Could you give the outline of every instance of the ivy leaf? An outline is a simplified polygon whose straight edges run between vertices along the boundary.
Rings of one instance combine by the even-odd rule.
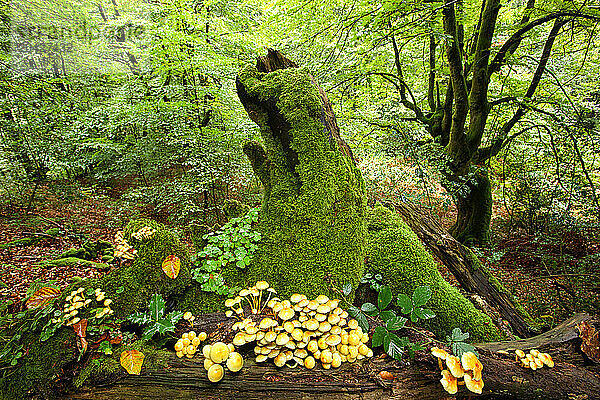
[[[160,294],[153,294],[150,301],[149,306],[151,320],[158,321],[164,315],[165,301]]]
[[[378,307],[380,310],[384,310],[389,304],[391,301],[392,297],[392,293],[389,287],[387,285],[382,287],[378,295]]]
[[[414,311],[417,316],[421,319],[423,320],[430,319],[435,317],[435,313],[432,310],[423,308],[416,308]]]
[[[463,333],[459,327],[457,327],[453,329],[451,338],[452,339],[448,341],[456,342],[463,341],[469,338],[470,334],[466,332]]]
[[[349,282],[348,282],[343,286],[342,293],[345,295],[343,296],[347,296],[351,293],[352,289],[353,288],[351,283]]]
[[[177,278],[180,270],[181,264],[180,260],[177,256],[173,255],[168,255],[165,259],[162,264],[162,269],[166,275],[172,279]]]
[[[143,364],[144,357],[145,357],[143,353],[139,351],[134,349],[135,350],[129,350],[121,352],[120,360],[120,364],[124,367],[128,374],[132,374],[139,375],[141,371],[141,368]]]
[[[431,290],[429,286],[419,286],[414,290],[412,298],[412,302],[415,308],[416,307],[424,306],[431,297]]]
[[[372,348],[380,346],[383,342],[384,338],[387,333],[386,329],[383,327],[380,326],[376,327],[372,336]]]
[[[34,292],[32,296],[26,301],[26,308],[30,309],[38,307],[44,307],[50,303],[54,299],[60,296],[60,290],[47,286],[46,286],[41,288]]]
[[[461,341],[459,342],[453,342],[452,344],[452,348],[453,352],[457,357],[461,358],[463,354],[467,352],[471,352],[476,353],[475,348],[473,345]]]
[[[379,311],[375,305],[369,302],[362,304],[361,309],[364,312],[369,315],[373,316],[377,315]]]
[[[411,313],[413,308],[413,304],[411,299],[408,295],[404,294],[400,294],[397,299],[397,303],[402,309],[402,313],[405,314],[409,314]]]
[[[393,331],[398,330],[404,327],[407,321],[407,319],[403,317],[396,317],[389,319],[386,323],[386,327],[389,331]]]

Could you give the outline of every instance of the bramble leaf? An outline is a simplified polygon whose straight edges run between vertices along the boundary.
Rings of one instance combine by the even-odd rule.
[[[120,364],[124,367],[128,374],[132,374],[139,375],[141,371],[141,368],[143,364],[144,357],[145,357],[143,353],[139,351],[134,349],[135,350],[129,350],[121,352],[120,360]]]
[[[379,310],[383,310],[388,306],[392,299],[392,293],[389,287],[386,285],[387,286],[383,286],[379,292],[378,297],[378,306]]]

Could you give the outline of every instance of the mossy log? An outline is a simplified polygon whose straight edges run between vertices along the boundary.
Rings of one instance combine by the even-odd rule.
[[[463,289],[470,293],[474,293],[483,297],[488,303],[493,308],[506,320],[517,335],[521,337],[529,337],[537,332],[527,323],[532,319],[510,293],[481,263],[469,248],[463,245],[451,236],[441,225],[438,221],[426,215],[415,206],[402,202],[394,202],[390,204],[401,216],[404,220],[433,254],[449,269],[458,281]]]
[[[376,357],[361,364],[345,364],[339,369],[324,370],[318,367],[314,370],[282,368],[278,369],[270,363],[256,364],[252,359],[252,349],[246,349],[246,360],[244,368],[237,374],[227,372],[223,380],[217,384],[208,382],[201,358],[192,360],[171,358],[165,370],[143,372],[138,376],[124,376],[112,385],[100,387],[87,387],[65,399],[163,399],[167,398],[190,399],[204,398],[235,399],[305,399],[310,398],[329,399],[446,399],[450,397],[443,389],[440,383],[440,373],[436,360],[426,351],[417,352],[414,359],[398,362],[387,357]],[[577,315],[540,339],[532,338],[525,342],[508,342],[477,346],[484,367],[483,376],[485,384],[482,395],[478,396],[467,391],[464,386],[459,386],[459,393],[453,398],[522,399],[592,399],[600,397],[600,377],[598,369],[584,367],[584,356],[576,352],[578,337],[575,328],[576,322],[591,319],[586,315]],[[521,348],[527,351],[532,345],[550,353],[556,362],[554,369],[545,368],[535,371],[519,367],[512,356],[501,354],[496,350]],[[206,330],[213,339],[222,336],[228,325],[223,314],[214,314],[199,317],[194,326],[197,331]],[[412,333],[412,340],[431,340],[426,332]],[[393,375],[393,379],[381,379],[380,371],[387,371]]]

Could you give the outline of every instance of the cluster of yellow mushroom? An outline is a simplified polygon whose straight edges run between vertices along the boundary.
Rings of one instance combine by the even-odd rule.
[[[193,321],[196,319],[190,311],[188,311],[184,313],[183,318],[185,320],[189,322],[191,327],[192,325],[193,327]]]
[[[282,301],[276,297],[267,301],[265,316],[259,322],[247,317],[235,323],[232,328],[238,331],[233,340],[234,346],[241,346],[256,341],[254,350],[257,362],[264,362],[271,359],[277,367],[287,366],[293,368],[300,365],[312,370],[319,361],[324,369],[337,368],[344,362],[351,362],[373,356],[373,351],[366,344],[369,339],[368,334],[362,331],[355,319],[348,319],[348,312],[339,307],[340,300],[321,295],[311,301],[303,294],[294,294],[287,300]]]
[[[460,359],[457,357],[448,353],[444,350],[436,347],[432,347],[431,352],[433,356],[437,357],[439,366],[441,370],[442,379],[440,381],[445,390],[450,394],[456,394],[458,390],[458,385],[464,383],[468,390],[481,395],[484,384],[482,377],[482,372],[483,366],[476,356],[473,352],[467,352],[463,353]],[[459,382],[460,377],[464,380]],[[445,362],[445,369],[443,360]]]
[[[226,311],[226,316],[230,317],[235,315],[238,319],[243,320],[245,317],[243,306],[245,302],[249,305],[252,314],[258,314],[262,312],[270,300],[272,295],[276,294],[275,289],[271,288],[266,281],[258,281],[255,285],[249,288],[241,290],[235,298],[230,298],[225,301],[225,306],[230,308],[230,310]],[[263,292],[267,291],[268,295],[263,296]]]
[[[96,301],[104,306],[96,311],[95,317],[99,319],[107,315],[111,315],[115,312],[110,307],[113,301],[109,298],[107,298],[105,292],[99,288],[95,288],[95,293]]]
[[[144,227],[139,229],[139,230],[132,234],[132,238],[133,237],[138,240],[145,240],[150,239],[155,233],[156,231],[157,230],[149,226],[144,226]]]
[[[238,372],[243,366],[244,362],[243,358],[239,353],[235,352],[235,348],[233,344],[226,344],[222,342],[217,342],[212,345],[205,345],[202,350],[202,352],[205,358],[204,363],[204,368],[207,370],[208,378],[211,382],[218,382],[224,377],[224,367],[221,365],[224,361],[226,366],[231,372]]]
[[[129,260],[133,259],[138,252],[124,239],[124,235],[123,231],[120,231],[115,234],[115,244],[114,257],[118,257]]]
[[[76,316],[79,314],[79,309],[80,309],[88,305],[91,301],[91,299],[86,299],[84,293],[85,289],[81,287],[77,289],[72,291],[69,296],[66,297],[64,306],[63,307],[63,313],[64,313],[60,319],[54,319],[51,321],[55,323],[60,322],[68,326],[78,323],[80,321],[80,317]]]
[[[193,358],[197,351],[197,349],[200,343],[206,340],[207,336],[206,332],[200,332],[197,336],[194,330],[189,332],[183,333],[181,338],[177,341],[174,347],[177,356],[181,359],[184,355],[188,358]]]
[[[535,349],[530,350],[530,351],[527,355],[523,350],[517,349],[515,352],[516,358],[515,356],[516,361],[520,361],[520,365],[525,368],[531,368],[532,370],[536,370],[544,367],[544,364],[550,368],[554,367],[554,362],[549,354],[545,353],[542,353]]]

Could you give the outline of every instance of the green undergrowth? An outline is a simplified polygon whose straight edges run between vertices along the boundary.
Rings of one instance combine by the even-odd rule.
[[[455,288],[445,281],[437,269],[437,265],[430,254],[424,248],[412,230],[402,220],[400,216],[378,204],[368,213],[369,243],[367,253],[367,263],[369,272],[381,274],[383,283],[388,285],[394,293],[412,293],[418,286],[430,286],[432,293],[428,306],[435,312],[437,317],[424,321],[423,325],[441,337],[451,334],[452,328],[459,327],[464,331],[470,332],[473,341],[490,341],[504,339],[489,317],[478,310]]]

